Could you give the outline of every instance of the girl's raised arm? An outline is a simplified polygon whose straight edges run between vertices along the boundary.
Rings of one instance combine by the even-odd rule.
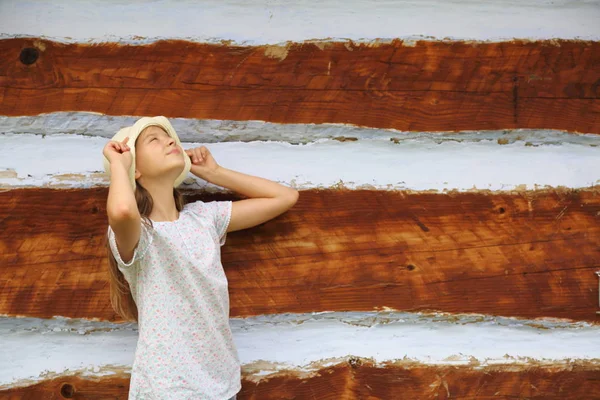
[[[231,216],[227,232],[235,231],[252,227],[258,225],[276,217],[290,209],[298,200],[299,194],[297,190],[287,187],[266,179],[249,175],[224,168],[218,165],[207,148],[204,146],[186,151],[192,160],[191,173],[213,184],[226,188],[251,198],[233,202]]]
[[[233,202],[230,222],[228,227],[227,232],[231,232],[256,226],[280,215],[290,209],[297,201],[299,194],[296,190],[262,178],[245,174],[221,167],[210,178],[211,183],[224,187],[251,198]]]
[[[128,172],[132,162],[132,157],[127,144],[128,138],[126,137],[122,142],[110,141],[104,148],[103,153],[110,162],[110,183],[107,201],[107,214],[109,224],[115,235],[115,239],[120,255],[124,262],[129,262],[133,256],[136,247],[140,237],[141,227],[140,223],[141,219],[133,191],[129,179]]]

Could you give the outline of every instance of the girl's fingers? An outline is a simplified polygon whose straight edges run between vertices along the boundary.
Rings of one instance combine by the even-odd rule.
[[[120,143],[115,143],[113,147],[117,152],[122,153],[126,152],[130,150],[129,147]]]
[[[198,163],[204,162],[210,154],[206,148],[206,147],[202,146],[202,147],[193,148],[191,149],[185,150],[186,154],[190,157],[191,162],[195,164]]]
[[[186,153],[190,159],[192,163],[193,163],[197,162],[197,158],[195,154],[195,149],[188,149],[190,150],[185,150]]]

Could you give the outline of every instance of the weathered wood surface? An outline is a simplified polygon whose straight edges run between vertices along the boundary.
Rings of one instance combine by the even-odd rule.
[[[238,398],[251,400],[284,399],[373,399],[506,399],[519,398],[553,400],[578,399],[600,399],[600,370],[597,365],[586,362],[552,366],[536,365],[502,365],[490,367],[454,366],[432,366],[404,364],[377,366],[366,360],[351,357],[350,361],[324,368],[312,373],[302,373],[290,371],[267,377],[253,376],[251,371],[244,371],[242,385]],[[75,376],[67,376],[48,379],[33,385],[0,391],[0,398],[5,400],[72,399],[127,399],[130,375],[122,372],[114,375],[92,379]]]
[[[222,250],[224,266],[229,280],[232,316],[293,312],[378,310],[386,307],[406,311],[468,312],[529,318],[552,317],[598,322],[598,279],[594,272],[600,268],[600,195],[597,189],[579,190],[564,189],[521,193],[415,193],[387,191],[302,191],[298,204],[285,215],[250,230],[232,233]],[[0,192],[0,313],[8,315],[90,317],[112,320],[116,318],[109,304],[105,244],[106,221],[105,208],[107,188],[71,190],[23,189]],[[200,197],[198,193],[188,193],[188,200],[227,199],[229,195],[220,194]]]
[[[393,365],[385,367],[377,367],[366,361],[354,358],[350,363],[324,368],[318,375],[306,378],[292,378],[285,375],[256,383],[245,382],[240,398],[256,400],[263,399],[431,399],[511,399],[516,398],[539,399],[600,399],[600,371],[597,366],[550,367],[530,366],[504,366],[475,368],[468,366],[411,366]]]
[[[230,120],[261,120],[285,123],[348,123],[372,127],[416,131],[480,130],[514,128],[548,128],[600,134],[600,42],[548,40],[487,43],[423,41],[407,44],[401,41],[366,43],[343,42],[291,43],[285,46],[240,46],[205,44],[171,40],[136,46],[114,43],[92,44],[67,44],[38,39],[20,39],[0,40],[0,114],[15,116],[61,111],[93,111],[113,115],[152,115]]]

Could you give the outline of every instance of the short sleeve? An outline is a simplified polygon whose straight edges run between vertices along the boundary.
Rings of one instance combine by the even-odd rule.
[[[225,245],[227,230],[230,222],[232,207],[232,201],[217,201],[207,202],[197,201],[190,204],[191,208],[196,210],[201,209],[207,213],[215,227],[221,246]]]
[[[141,260],[149,248],[152,241],[152,236],[146,224],[142,222],[141,224],[140,237],[138,244],[134,250],[134,253],[131,260],[127,263],[124,262],[120,254],[117,246],[115,237],[114,232],[109,225],[107,233],[109,245],[112,253],[119,266],[127,268],[131,266],[138,261]]]

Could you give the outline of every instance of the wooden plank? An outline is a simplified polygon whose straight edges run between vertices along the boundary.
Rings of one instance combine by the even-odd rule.
[[[287,371],[267,376],[254,375],[255,371],[247,367],[243,372],[242,389],[238,395],[239,400],[296,399],[447,399],[452,398],[471,399],[525,398],[534,399],[596,399],[600,391],[599,366],[586,361],[552,365],[530,365],[464,366],[431,366],[407,363],[376,365],[365,359],[349,357],[347,361],[312,372]],[[33,385],[0,390],[0,398],[8,400],[60,399],[64,398],[81,399],[127,399],[129,387],[129,374],[115,369],[115,374],[101,377],[87,378],[76,376],[51,377]]]
[[[284,376],[263,381],[251,386],[246,383],[241,394],[243,398],[254,399],[279,398],[334,399],[338,398],[353,399],[447,399],[451,398],[472,399],[525,398],[552,399],[581,399],[599,392],[600,386],[597,367],[586,368],[518,367],[503,366],[476,368],[465,366],[397,366],[377,367],[365,360],[352,357],[346,365],[338,365],[321,370],[318,375],[303,379],[291,379]]]
[[[418,131],[432,131],[527,128],[532,129],[559,129],[600,134],[600,43],[581,41],[519,41],[487,43],[421,41],[409,46],[398,40],[388,43],[325,42],[321,43],[290,43],[284,46],[229,46],[172,40],[137,46],[114,43],[93,44],[67,44],[30,38],[0,40],[0,53],[10,55],[0,60],[0,115],[32,115],[56,111],[92,111],[114,115],[158,115],[206,119],[257,120],[286,123],[347,123],[371,127]],[[27,65],[20,60],[21,53],[36,61]]]
[[[599,371],[597,365],[585,362],[571,366],[516,366],[504,365],[480,367],[466,366],[429,366],[405,364],[400,363],[383,366],[376,366],[368,360],[350,357],[347,363],[321,369],[318,373],[304,377],[298,373],[295,379],[285,374],[256,382],[244,382],[240,397],[254,400],[263,399],[473,399],[523,398],[548,399],[584,399],[597,398],[597,394],[600,390]]]
[[[250,230],[232,233],[222,251],[224,264],[229,282],[232,316],[293,312],[332,311],[365,311],[389,308],[406,311],[425,311],[468,312],[529,318],[552,317],[598,322],[598,279],[594,272],[600,268],[600,197],[597,189],[565,190],[513,193],[417,193],[386,191],[302,190],[298,204],[283,216]],[[0,219],[3,229],[0,233],[0,314],[45,317],[56,315],[114,320],[115,316],[109,304],[104,242],[107,225],[105,211],[106,188],[72,190],[22,189],[0,192]],[[233,199],[229,194],[208,194],[186,193],[189,200]]]

